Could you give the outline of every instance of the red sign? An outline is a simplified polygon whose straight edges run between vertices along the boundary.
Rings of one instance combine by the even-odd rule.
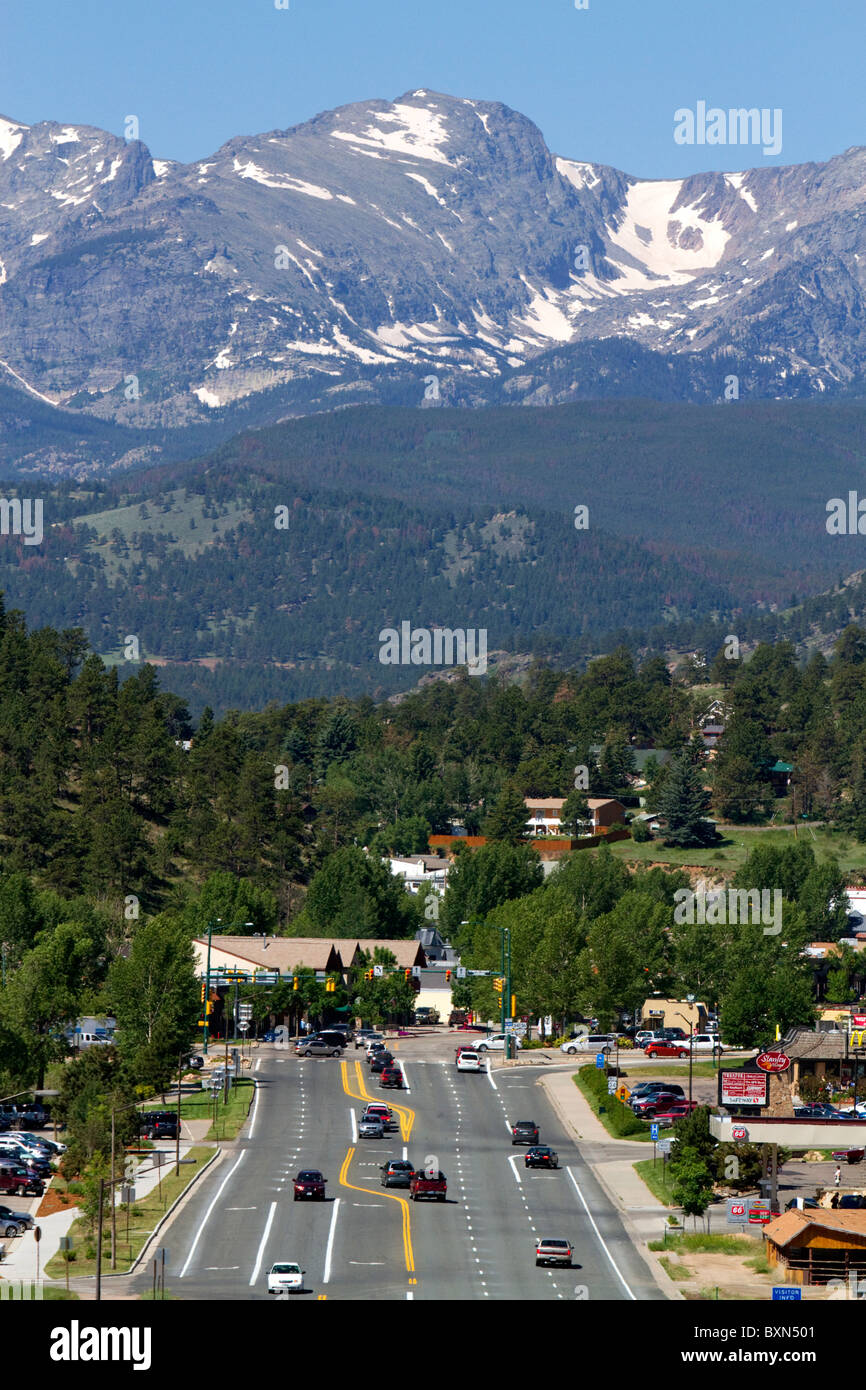
[[[857,1014],[852,1014],[851,1021],[852,1026],[856,1028],[866,1028],[866,1014],[859,1013]]]
[[[764,1224],[769,1222],[772,1218],[769,1201],[762,1199],[753,1199],[749,1207],[748,1218],[750,1224]]]
[[[732,1140],[747,1140],[747,1129],[740,1127],[734,1127],[732,1130]]]
[[[745,1215],[745,1204],[741,1203],[732,1203],[731,1205],[730,1214],[732,1217],[743,1216]]]
[[[767,1078],[764,1072],[725,1071],[721,1072],[721,1096],[720,1103],[725,1106],[733,1106],[748,1105],[761,1107],[767,1105]]]
[[[761,1070],[771,1073],[780,1073],[788,1070],[791,1064],[788,1056],[779,1050],[770,1050],[759,1055],[756,1059],[756,1064]]]

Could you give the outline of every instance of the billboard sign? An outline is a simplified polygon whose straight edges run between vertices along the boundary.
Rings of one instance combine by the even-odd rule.
[[[762,1071],[755,1072],[743,1071],[726,1071],[722,1070],[719,1079],[719,1103],[724,1106],[746,1106],[763,1107],[768,1104],[768,1074]]]

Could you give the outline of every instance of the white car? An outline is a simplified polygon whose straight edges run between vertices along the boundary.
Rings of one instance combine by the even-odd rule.
[[[296,1262],[277,1262],[269,1269],[267,1277],[269,1294],[290,1293],[303,1290],[304,1272]]]
[[[457,1060],[457,1070],[467,1072],[481,1072],[483,1068],[481,1059],[477,1052],[463,1051]]]
[[[505,1051],[507,1034],[500,1033],[488,1036],[476,1045],[477,1052],[482,1053],[488,1050]],[[517,1050],[523,1046],[521,1038],[518,1035],[513,1035]]]
[[[700,1051],[711,1052],[714,1050],[725,1050],[726,1045],[720,1042],[718,1035],[709,1033],[697,1033],[693,1035],[692,1044],[693,1051]]]
[[[616,1047],[616,1037],[612,1034],[589,1034],[572,1038],[561,1044],[559,1050],[571,1056],[580,1053],[608,1053]]]

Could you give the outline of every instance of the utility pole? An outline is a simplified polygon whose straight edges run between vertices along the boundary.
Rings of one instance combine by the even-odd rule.
[[[203,1037],[203,1052],[206,1057],[208,1053],[209,1029],[209,1018],[211,961],[213,927],[222,920],[216,918],[216,922],[208,921],[208,940],[205,991]]]

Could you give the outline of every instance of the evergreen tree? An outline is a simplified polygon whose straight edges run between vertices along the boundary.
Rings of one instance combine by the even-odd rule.
[[[691,749],[685,749],[670,763],[668,775],[659,802],[659,814],[666,819],[665,844],[680,848],[708,845],[716,839],[716,829],[704,818],[709,806],[710,798],[703,786],[703,770],[696,762]]]
[[[492,808],[484,824],[485,836],[492,841],[518,845],[527,839],[527,823],[529,814],[523,796],[514,782],[507,782]]]

